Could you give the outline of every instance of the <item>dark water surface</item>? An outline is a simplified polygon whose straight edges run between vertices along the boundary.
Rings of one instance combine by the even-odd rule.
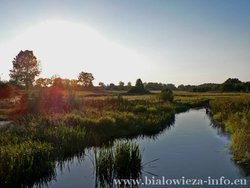
[[[210,186],[205,182],[202,183],[205,185],[199,186],[171,186],[163,185],[158,187],[250,187],[249,177],[246,177],[243,170],[234,164],[228,151],[229,137],[225,134],[221,133],[221,131],[211,126],[211,122],[204,109],[195,109],[184,113],[178,114],[177,113],[174,125],[167,129],[155,138],[141,138],[133,139],[140,147],[142,151],[143,167],[142,178],[145,182],[146,175],[153,185],[152,175],[154,176],[155,184],[164,178],[166,179],[179,179],[186,180],[189,178],[201,179],[202,181],[208,181],[209,177],[219,179],[223,176],[227,179],[233,180],[242,178],[247,179],[247,186],[226,185],[220,186]],[[77,188],[84,187],[88,188],[95,187],[95,174],[92,161],[93,159],[93,150],[91,149],[86,150],[86,155],[82,161],[80,161],[76,158],[66,164],[61,170],[58,166],[56,180],[49,182],[48,186],[52,188],[72,187]],[[159,186],[148,185],[144,187],[157,187]],[[168,180],[169,184],[173,180]]]

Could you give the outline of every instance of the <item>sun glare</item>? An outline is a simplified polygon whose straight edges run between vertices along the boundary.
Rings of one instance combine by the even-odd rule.
[[[63,77],[75,78],[80,71],[85,71],[92,72],[97,79],[95,80],[106,82],[123,80],[124,81],[134,81],[139,76],[149,71],[149,68],[146,57],[129,48],[115,42],[109,39],[91,27],[82,24],[59,20],[52,20],[43,22],[28,29],[7,44],[3,50],[10,56],[11,60],[21,50],[29,49],[34,51],[35,55],[41,60],[42,68],[42,76],[51,76],[54,74],[58,74]]]

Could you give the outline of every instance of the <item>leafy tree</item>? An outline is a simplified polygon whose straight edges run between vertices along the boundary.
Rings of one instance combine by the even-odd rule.
[[[35,77],[39,75],[41,71],[40,70],[39,63],[36,57],[35,55],[34,57],[33,51],[26,50],[24,51],[20,51],[18,55],[16,56],[12,62],[13,66],[13,68],[14,69],[10,70],[10,74],[9,74],[11,78],[16,84],[25,85],[26,89],[28,89],[33,83],[35,79]]]
[[[56,86],[60,88],[63,88],[63,79],[59,77],[57,79],[56,77],[53,81],[53,85],[51,86]]]
[[[229,78],[222,84],[221,88],[222,86],[222,91],[239,91],[243,90],[243,85],[241,81],[237,78]]]
[[[99,82],[99,84],[98,84],[101,88],[105,88],[105,84],[103,82]]]
[[[149,82],[144,84],[146,89],[151,90],[162,90],[167,88],[172,90],[176,90],[176,89],[175,85],[170,83],[168,84],[159,83],[155,82]]]
[[[142,79],[137,79],[136,82],[135,86],[131,88],[128,92],[128,94],[149,94],[150,92],[144,88],[144,85],[142,81],[140,80]]]
[[[127,85],[127,87],[132,87],[132,83],[130,82],[128,82]]]
[[[78,80],[74,79],[72,79],[71,81],[70,79],[70,84],[71,88],[76,89],[78,88]]]
[[[246,82],[245,81],[244,86],[246,92],[250,92],[250,82]]]
[[[130,82],[129,81],[125,87],[125,91],[126,89],[127,91],[131,89],[132,87],[132,83]]]
[[[120,87],[123,87],[124,86],[124,82],[120,81],[119,84]]]
[[[40,87],[44,87],[44,80],[46,79],[42,78],[38,78],[35,82],[35,85]]]
[[[92,80],[93,82],[94,78],[92,74],[93,73],[82,72],[80,74],[79,72],[78,81],[81,85],[85,87],[89,87],[93,86]]]
[[[120,81],[118,86],[119,90],[124,90],[124,84],[125,86],[124,82]]]
[[[51,85],[52,84],[52,80],[49,78],[39,78],[35,81],[36,85],[36,86],[43,87],[47,87]]]
[[[111,83],[107,85],[106,88],[108,90],[115,90],[116,88],[115,84],[113,83]]]
[[[144,86],[142,81],[140,80],[142,79],[137,79],[136,82],[135,87],[138,89],[144,89]]]
[[[64,89],[70,89],[71,88],[70,85],[70,79],[64,78],[66,79],[62,79],[62,82]]]

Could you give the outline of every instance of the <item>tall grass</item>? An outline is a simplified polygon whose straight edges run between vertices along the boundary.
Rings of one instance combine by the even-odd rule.
[[[48,181],[54,176],[55,172],[54,173],[55,163],[51,159],[52,148],[50,144],[43,143],[30,141],[27,141],[20,144],[1,146],[0,149],[0,187],[20,187],[29,185],[30,186],[36,183],[43,181]]]
[[[113,147],[104,147],[100,149],[98,153],[96,153],[96,183],[97,187],[113,187],[114,182],[114,179],[137,179],[141,176],[142,164],[142,157],[140,149],[138,145],[134,143],[126,142],[128,143],[119,143]]]
[[[220,126],[225,126],[226,130],[231,133],[231,140],[230,147],[232,151],[233,156],[237,163],[250,165],[250,97],[244,96],[246,97],[231,97],[216,99],[210,102],[210,106],[212,113],[213,120]]]
[[[41,169],[45,169],[52,172],[54,162],[66,160],[76,155],[83,156],[85,148],[89,146],[99,146],[103,143],[107,143],[117,138],[126,138],[135,137],[141,135],[153,135],[158,133],[170,125],[174,120],[174,116],[175,110],[171,103],[161,101],[151,98],[129,100],[122,97],[112,97],[97,99],[80,100],[76,99],[74,94],[72,101],[78,101],[77,108],[67,111],[58,109],[55,113],[46,113],[46,110],[31,112],[17,119],[9,126],[0,128],[0,143],[1,149],[0,168],[3,169],[1,177],[1,184],[11,184],[12,181],[18,188],[18,185],[31,184],[40,181],[39,177],[44,177],[45,171]],[[129,144],[127,145],[117,146],[114,156],[114,164],[118,165],[116,177],[122,173],[119,169],[132,176],[136,175],[127,171],[126,166],[122,166],[122,161],[131,158],[130,162],[135,168],[139,168],[135,159],[139,156],[136,146]],[[25,166],[30,170],[28,172],[20,170]],[[37,159],[40,154],[44,164]],[[18,169],[19,174],[14,174],[13,169]],[[18,167],[22,161],[25,161],[24,166]],[[103,156],[108,155],[108,151],[101,151],[104,152]],[[17,175],[16,181],[11,180]],[[52,177],[50,173],[47,173],[48,177]],[[28,180],[22,177],[27,175]],[[35,169],[35,164],[39,167]]]

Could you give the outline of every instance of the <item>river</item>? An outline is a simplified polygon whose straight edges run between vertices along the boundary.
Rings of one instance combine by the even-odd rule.
[[[187,112],[181,113],[176,115],[174,125],[164,131],[160,134],[153,138],[143,137],[132,139],[139,145],[142,152],[144,167],[143,165],[142,178],[144,183],[151,184],[145,187],[156,187],[152,184],[160,183],[164,186],[159,187],[188,187],[186,186],[173,186],[173,179],[180,179],[183,183],[187,183],[188,179],[191,179],[189,184],[197,183],[201,185],[196,187],[215,187],[207,184],[218,181],[220,183],[228,183],[227,179],[233,180],[238,179],[242,179],[247,181],[247,186],[233,185],[222,185],[218,187],[249,187],[250,183],[249,177],[246,177],[244,171],[233,162],[228,148],[230,137],[226,134],[222,134],[220,130],[212,126],[209,116],[206,114],[204,109],[192,109]],[[95,187],[95,181],[94,170],[92,162],[93,156],[93,149],[88,149],[83,160],[79,161],[76,157],[67,163],[61,168],[56,169],[57,174],[55,179],[48,183],[48,187],[55,188],[71,187],[78,188],[86,187],[88,188]],[[163,185],[163,179],[170,186]]]

